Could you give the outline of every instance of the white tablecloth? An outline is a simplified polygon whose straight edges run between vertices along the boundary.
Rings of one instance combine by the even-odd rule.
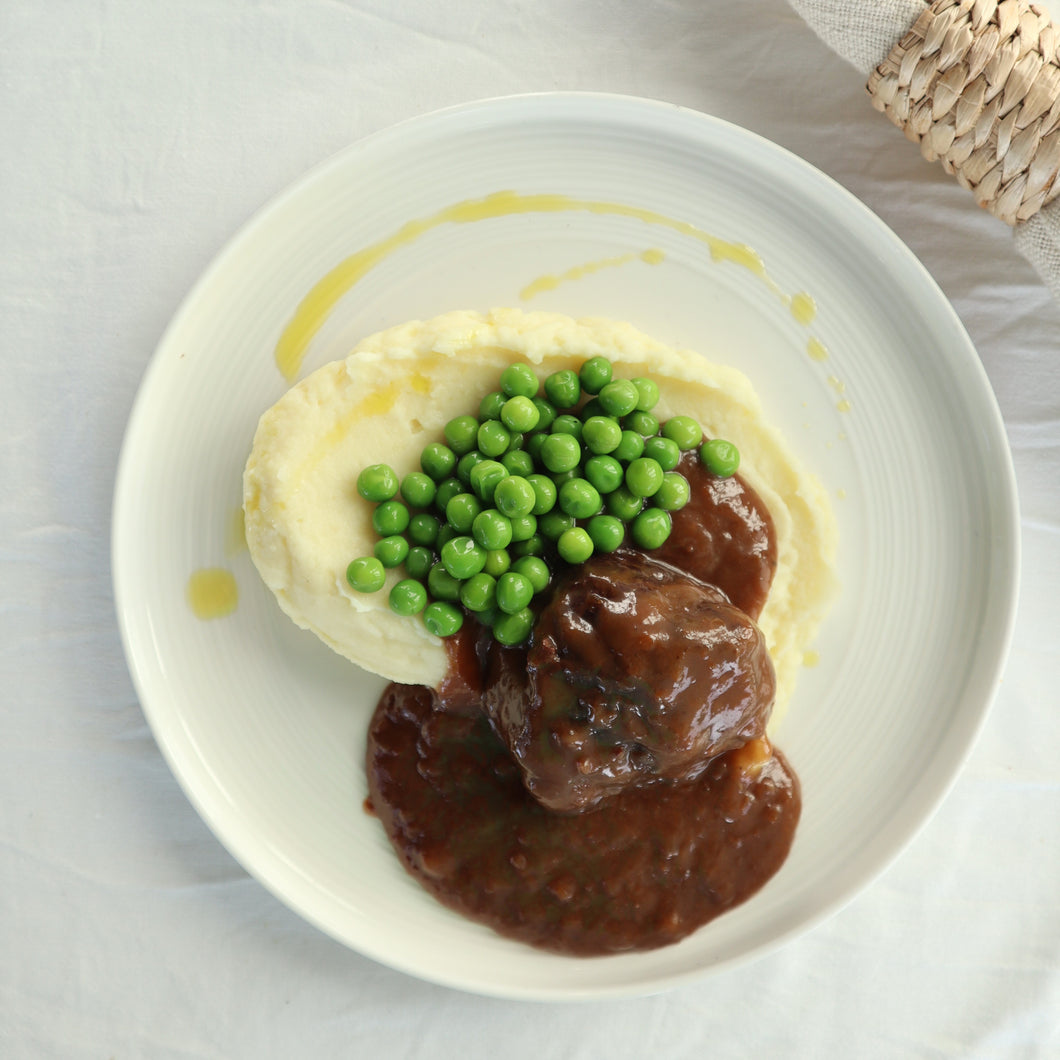
[[[1033,1057],[1060,1056],[1060,345],[1060,310],[1013,248],[1010,235],[870,108],[858,76],[825,48],[781,0],[452,0],[200,0],[164,5],[128,0],[6,0],[0,7],[0,407],[5,437],[0,468],[0,1057],[26,1057],[643,1057]],[[488,1000],[422,983],[351,953],[298,918],[251,880],[201,822],[159,755],[126,671],[114,615],[108,555],[111,499],[122,432],[142,374],[167,321],[201,270],[244,220],[308,167],[362,135],[412,115],[473,98],[555,89],[608,91],[665,99],[731,120],[786,146],[835,178],[890,223],[937,279],[976,343],[1007,422],[1021,490],[1024,574],[1016,639],[1001,691],[975,750],[942,808],[895,864],[848,907],[808,935],[756,963],[653,998],[550,1007]]]

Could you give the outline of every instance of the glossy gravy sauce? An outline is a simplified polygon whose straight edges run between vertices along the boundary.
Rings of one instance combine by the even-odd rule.
[[[772,669],[752,622],[764,604],[777,559],[772,523],[763,503],[739,478],[716,479],[685,458],[693,500],[677,514],[669,541],[647,556],[626,549],[558,580],[528,647],[500,648],[472,622],[448,642],[450,673],[439,690],[393,683],[384,691],[370,726],[367,760],[370,809],[378,815],[402,863],[440,902],[504,935],[554,952],[584,956],[650,949],[675,942],[753,894],[779,869],[789,851],[800,812],[799,782],[783,757],[763,735],[772,699]],[[578,624],[601,630],[613,658],[577,641]],[[685,633],[705,644],[699,661],[686,662],[674,639]],[[650,681],[627,664],[640,656]]]

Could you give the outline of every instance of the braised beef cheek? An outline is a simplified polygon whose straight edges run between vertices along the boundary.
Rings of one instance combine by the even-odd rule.
[[[684,454],[677,469],[689,480],[692,498],[685,507],[672,514],[673,528],[668,540],[650,555],[722,590],[733,604],[756,620],[764,605],[776,570],[777,556],[775,533],[771,516],[760,497],[738,476],[719,478],[705,471],[694,450]]]
[[[799,814],[798,784],[784,759],[762,739],[713,759],[696,780],[627,787],[591,812],[564,816],[548,811],[525,790],[517,765],[485,719],[435,709],[434,693],[420,686],[390,685],[382,697],[369,731],[369,797],[405,867],[442,903],[506,936],[559,953],[586,956],[647,949],[674,943],[757,891],[781,865],[790,847]]]
[[[745,613],[733,606],[722,592],[632,549],[592,558],[563,579],[539,615],[528,653],[498,652],[493,655],[483,702],[495,729],[519,765],[529,792],[549,810],[574,813],[589,808],[631,784],[694,778],[712,758],[763,734],[775,693],[774,671],[762,635]]]

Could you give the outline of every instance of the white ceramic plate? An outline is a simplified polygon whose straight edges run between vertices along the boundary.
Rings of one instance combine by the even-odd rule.
[[[564,999],[654,991],[761,954],[834,912],[881,871],[933,812],[974,741],[999,679],[1013,620],[1018,557],[1014,479],[999,413],[975,352],[951,308],[910,252],[866,209],[818,171],[766,141],[709,117],[661,103],[608,96],[559,94],[482,102],[427,116],[370,137],[319,166],[261,212],[224,250],[189,295],[153,357],[127,430],[114,503],[113,564],[120,621],[131,670],[159,746],[199,813],[249,872],[306,919],[364,954],[428,980],[511,998]],[[440,907],[400,868],[377,821],[365,814],[364,733],[382,682],[352,667],[284,619],[233,532],[244,464],[258,416],[287,386],[273,359],[276,343],[306,292],[343,259],[451,206],[503,191],[568,196],[582,207],[436,224],[383,257],[339,300],[309,347],[301,374],[344,354],[358,337],[392,324],[453,309],[515,305],[629,320],[647,333],[741,368],[754,381],[772,417],[833,496],[841,534],[842,595],[817,644],[820,664],[805,670],[778,738],[804,783],[804,814],[791,857],[762,893],[673,948],[588,961],[551,956],[502,939]],[[239,605],[227,617],[199,620],[185,598],[190,575],[207,566],[229,569],[238,585]],[[681,224],[754,249],[769,276],[720,258]],[[584,206],[588,202],[626,205],[674,220],[677,225]],[[566,275],[554,289],[526,299],[532,280]]]

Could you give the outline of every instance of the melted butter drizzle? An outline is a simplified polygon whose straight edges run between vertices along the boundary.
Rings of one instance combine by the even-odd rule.
[[[478,200],[468,200],[448,206],[429,216],[408,222],[390,236],[351,255],[325,275],[302,300],[283,332],[275,349],[275,361],[284,378],[291,381],[297,376],[311,341],[341,298],[372,269],[392,253],[416,240],[429,231],[444,224],[466,224],[499,217],[531,213],[581,212],[630,218],[678,232],[707,246],[713,261],[730,263],[746,269],[763,281],[772,292],[791,306],[793,299],[782,291],[768,274],[759,255],[747,245],[721,239],[691,224],[654,211],[621,203],[581,199],[559,194],[524,194],[510,190],[497,192]]]
[[[607,268],[617,267],[639,260],[650,265],[660,265],[665,259],[664,252],[653,247],[638,254],[631,252],[601,259],[572,267],[559,274],[546,274],[531,282],[519,292],[520,299],[526,301],[541,293],[554,290],[563,283],[578,280]]]
[[[353,425],[361,419],[385,415],[391,410],[401,396],[411,390],[419,394],[429,394],[432,386],[431,371],[447,358],[437,355],[431,358],[419,359],[417,370],[399,376],[384,386],[372,391],[359,402],[349,407],[325,435],[320,438],[298,468],[298,476],[303,477],[323,459],[325,455],[341,442]]]
[[[807,342],[807,352],[811,360],[818,362],[824,362],[829,356],[827,349],[821,341],[815,337],[810,337]]]
[[[193,572],[189,578],[186,588],[186,595],[188,603],[196,617],[206,620],[222,617],[235,611],[238,603],[238,590],[236,580],[231,572],[223,568],[202,568]]]
[[[816,317],[817,307],[813,298],[807,292],[800,292],[790,297],[789,306],[792,314],[799,323],[805,326],[810,325]]]

